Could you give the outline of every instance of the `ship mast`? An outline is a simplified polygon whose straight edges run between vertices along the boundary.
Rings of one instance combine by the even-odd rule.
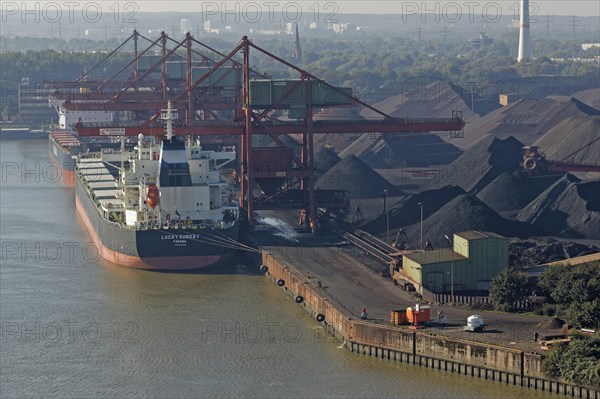
[[[177,116],[175,112],[177,111],[173,112],[171,104],[171,103],[170,99],[168,102],[167,109],[163,109],[161,115],[161,119],[165,120],[167,121],[166,128],[167,138],[170,142],[173,136],[173,126],[172,122],[173,118]]]

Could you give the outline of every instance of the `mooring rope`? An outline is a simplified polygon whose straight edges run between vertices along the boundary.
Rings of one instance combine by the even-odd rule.
[[[250,247],[231,238],[223,235],[222,237],[218,237],[214,236],[210,237],[194,238],[186,238],[186,239],[202,243],[221,247],[230,249],[241,250],[250,252],[261,253],[262,251],[258,249]],[[158,229],[159,231],[167,234],[175,234],[172,232]]]

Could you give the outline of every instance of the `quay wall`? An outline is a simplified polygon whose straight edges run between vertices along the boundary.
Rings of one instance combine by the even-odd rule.
[[[326,331],[345,344],[346,349],[354,353],[390,360],[404,362],[435,369],[477,377],[584,399],[600,399],[600,391],[577,386],[566,382],[548,379],[543,373],[541,365],[543,356],[535,353],[528,353],[515,349],[437,335],[421,331],[408,330],[397,326],[377,324],[359,319],[354,319],[332,303],[320,293],[321,288],[315,287],[308,277],[295,266],[266,252],[262,252],[262,268],[266,276],[314,317],[323,318],[322,324]]]

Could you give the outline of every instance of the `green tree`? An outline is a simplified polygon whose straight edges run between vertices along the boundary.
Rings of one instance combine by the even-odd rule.
[[[490,284],[489,293],[490,299],[496,310],[508,311],[512,310],[518,302],[524,300],[528,293],[528,278],[526,273],[513,268],[506,268],[499,274],[493,278]]]
[[[548,355],[544,360],[542,365],[545,372],[550,376],[557,379],[565,379],[581,385],[589,386],[596,389],[600,388],[600,333],[596,333],[595,335],[590,337],[580,336],[574,336],[574,340],[567,346],[559,346],[551,350]]]
[[[556,287],[556,284],[560,279],[564,269],[568,264],[558,264],[549,267],[540,275],[538,279],[537,286],[539,289],[540,293],[550,299],[552,293]]]
[[[600,299],[596,299],[592,301],[585,301],[580,303],[574,302],[567,306],[561,307],[559,309],[559,315],[571,324],[581,328],[595,328],[600,325]]]
[[[593,262],[574,266],[564,265],[551,266],[541,274],[537,284],[541,292],[549,302],[557,304],[557,316],[562,318],[570,324],[580,327],[596,328],[600,326],[600,262]]]

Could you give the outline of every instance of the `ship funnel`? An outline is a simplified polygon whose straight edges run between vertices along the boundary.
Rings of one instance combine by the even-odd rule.
[[[521,0],[520,7],[520,34],[519,41],[518,62],[528,59],[532,59],[532,49],[530,31],[529,0]]]

